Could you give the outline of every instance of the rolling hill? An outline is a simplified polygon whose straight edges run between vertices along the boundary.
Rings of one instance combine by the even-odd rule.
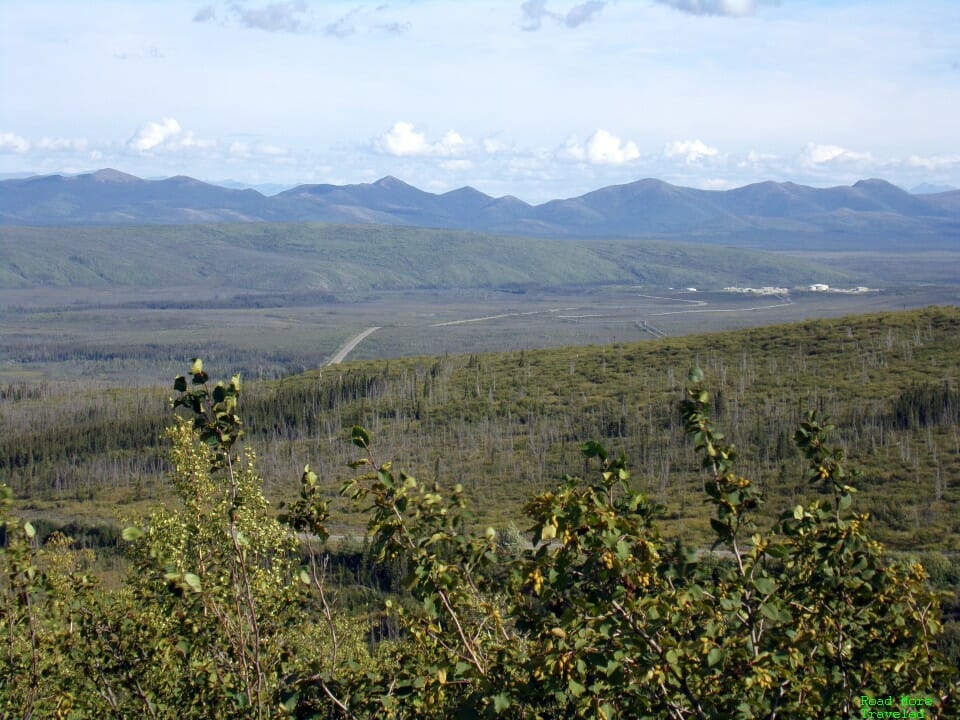
[[[0,227],[0,290],[43,288],[211,288],[292,294],[362,292],[395,289],[482,288],[516,289],[630,283],[669,286],[723,287],[732,284],[785,285],[862,282],[863,274],[829,270],[818,264],[764,252],[655,240],[585,241],[503,237],[462,231],[389,226],[258,223],[119,227]]]

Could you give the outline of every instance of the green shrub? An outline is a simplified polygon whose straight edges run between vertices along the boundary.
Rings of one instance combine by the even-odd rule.
[[[167,432],[176,502],[124,532],[130,563],[124,587],[113,593],[100,592],[87,570],[90,552],[77,550],[57,532],[40,548],[34,527],[2,516],[7,540],[0,556],[0,616],[9,641],[0,661],[0,709],[3,717],[324,718],[705,718],[860,717],[863,699],[907,696],[929,703],[924,717],[957,718],[957,683],[955,626],[944,633],[939,601],[920,562],[894,562],[869,535],[867,517],[852,510],[854,472],[828,440],[832,426],[815,414],[802,421],[793,439],[820,499],[785,511],[771,531],[759,531],[754,520],[764,499],[753,482],[736,472],[737,450],[714,428],[702,373],[692,371],[681,407],[683,426],[698,452],[715,545],[705,553],[661,540],[656,525],[662,510],[630,487],[626,462],[592,441],[581,448],[596,468],[531,498],[524,508],[527,532],[475,531],[462,489],[426,484],[374,458],[369,432],[355,426],[351,439],[366,454],[351,466],[364,472],[341,489],[369,514],[368,539],[362,555],[389,569],[391,595],[360,613],[355,592],[339,603],[322,544],[328,539],[328,509],[317,474],[304,468],[299,499],[279,518],[270,510],[251,449],[240,450],[239,377],[213,386],[197,360],[189,375],[176,378],[177,406],[188,410]],[[938,576],[952,571],[948,563],[933,564]]]

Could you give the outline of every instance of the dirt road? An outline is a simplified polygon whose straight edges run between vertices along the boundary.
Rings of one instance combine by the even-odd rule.
[[[329,365],[337,364],[343,361],[350,352],[354,350],[356,346],[372,333],[381,328],[380,326],[375,326],[366,329],[343,344],[332,358],[325,363]]]

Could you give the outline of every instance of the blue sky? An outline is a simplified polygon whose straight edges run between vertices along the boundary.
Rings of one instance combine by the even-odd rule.
[[[361,3],[332,0],[158,1],[3,0],[0,4],[0,173],[82,172],[109,166],[147,178],[183,174],[207,180],[286,184],[370,182],[389,173],[434,193],[469,185],[493,195],[511,194],[531,202],[577,195],[602,186],[654,176],[681,185],[721,189],[769,179],[827,186],[880,176],[909,189],[923,182],[960,186],[960,4],[956,0],[868,1],[755,0],[415,0]]]

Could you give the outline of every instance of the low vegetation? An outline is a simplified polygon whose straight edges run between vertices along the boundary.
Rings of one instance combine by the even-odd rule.
[[[279,518],[269,511],[255,453],[241,444],[240,377],[214,385],[198,359],[187,374],[174,381],[175,405],[186,410],[165,432],[174,499],[122,531],[129,566],[118,589],[103,589],[89,569],[92,554],[55,532],[41,546],[35,526],[8,515],[9,489],[3,486],[5,540],[0,555],[0,616],[9,642],[0,659],[0,705],[3,717],[324,718],[781,718],[817,713],[849,718],[888,698],[924,708],[928,717],[957,717],[957,669],[947,658],[939,599],[919,562],[894,562],[871,536],[872,523],[853,509],[856,475],[829,437],[834,428],[815,412],[804,416],[792,438],[806,483],[819,497],[798,502],[765,530],[755,522],[765,494],[738,466],[738,451],[714,426],[714,407],[700,370],[691,371],[677,417],[699,460],[714,552],[705,554],[659,536],[660,507],[632,487],[626,461],[592,440],[581,445],[585,473],[527,499],[522,534],[475,529],[462,486],[419,480],[378,459],[370,431],[355,425],[349,439],[363,454],[351,463],[359,474],[340,489],[367,518],[368,557],[403,580],[365,605],[356,603],[330,575],[330,505],[314,470],[303,468],[298,499]]]
[[[791,435],[809,407],[834,417],[839,445],[857,457],[865,472],[858,503],[878,521],[877,536],[898,550],[957,550],[960,533],[960,438],[958,434],[956,357],[960,356],[960,313],[954,307],[826,320],[718,334],[616,345],[356,362],[250,385],[245,401],[246,432],[257,447],[269,494],[277,501],[293,502],[298,492],[295,481],[305,456],[311,460],[337,516],[335,535],[358,535],[364,521],[334,490],[353,451],[343,429],[359,423],[376,433],[379,449],[404,467],[420,467],[422,476],[446,485],[460,482],[481,523],[505,530],[518,521],[524,500],[580,464],[578,445],[595,437],[638,470],[632,486],[667,508],[662,532],[698,545],[709,544],[710,525],[699,499],[703,483],[685,451],[675,401],[684,379],[674,368],[695,362],[706,370],[716,391],[715,410],[740,448],[743,471],[760,483],[769,501],[759,521],[769,527],[806,492]],[[59,392],[54,385],[12,384],[0,390],[0,477],[15,491],[19,510],[43,527],[72,525],[71,534],[108,541],[118,506],[128,514],[168,496],[167,463],[161,451],[169,390],[138,388]]]

